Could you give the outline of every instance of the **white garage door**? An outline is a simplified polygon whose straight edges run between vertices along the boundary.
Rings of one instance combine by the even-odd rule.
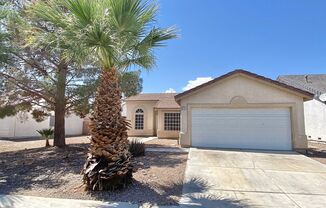
[[[254,149],[285,150],[292,150],[291,137],[291,129],[290,112],[288,108],[254,108],[250,109],[200,108],[192,108],[192,146],[199,147],[210,147],[231,148]]]

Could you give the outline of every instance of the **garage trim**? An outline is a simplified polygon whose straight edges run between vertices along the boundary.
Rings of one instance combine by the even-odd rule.
[[[295,138],[294,132],[296,132],[298,127],[295,121],[297,118],[295,117],[296,105],[295,103],[264,103],[244,104],[221,104],[203,103],[199,104],[193,103],[189,103],[187,106],[187,123],[188,123],[187,127],[187,131],[190,138],[190,146],[192,146],[192,109],[195,108],[288,108],[290,109],[291,131],[291,142],[292,150],[295,149],[294,146],[294,136]]]

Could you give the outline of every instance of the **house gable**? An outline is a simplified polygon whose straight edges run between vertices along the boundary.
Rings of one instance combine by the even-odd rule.
[[[178,103],[182,99],[184,99],[190,96],[192,96],[202,92],[221,83],[223,83],[235,77],[241,76],[251,80],[256,83],[261,83],[260,87],[261,86],[266,85],[279,90],[279,91],[283,91],[287,93],[287,94],[291,94],[302,98],[306,100],[309,100],[313,98],[313,94],[309,92],[287,85],[271,79],[243,70],[236,70],[221,76],[213,80],[208,82],[189,90],[179,94],[175,96],[175,97]],[[238,85],[244,84],[246,83],[240,83],[234,82],[234,90],[238,87],[240,91],[244,86],[242,87]]]
[[[251,77],[243,74],[236,74],[225,79],[200,89],[185,97],[181,99],[180,103],[198,103],[230,104],[245,103],[288,103],[295,102],[304,99],[296,94],[283,89],[283,88],[274,85]]]

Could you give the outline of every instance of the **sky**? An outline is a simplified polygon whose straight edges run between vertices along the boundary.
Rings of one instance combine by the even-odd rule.
[[[236,69],[243,69],[274,79],[279,75],[292,74],[317,74],[326,73],[326,0],[321,0],[157,0],[160,8],[157,18],[157,23],[160,27],[177,26],[180,38],[166,42],[166,47],[157,49],[155,53],[157,58],[156,65],[150,72],[142,71],[143,93],[174,92],[181,92],[202,83]]]

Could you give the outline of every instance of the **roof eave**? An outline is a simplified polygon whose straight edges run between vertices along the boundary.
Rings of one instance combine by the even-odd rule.
[[[151,100],[147,100],[143,99],[144,100],[140,99],[134,100],[130,100],[126,99],[125,101],[160,101],[156,99]]]
[[[314,99],[314,94],[311,93],[294,87],[269,78],[264,77],[244,70],[238,69],[240,70],[235,70],[223,75],[203,84],[184,92],[175,95],[175,99],[178,104],[180,104],[180,100],[184,98],[189,96],[199,90],[219,81],[237,74],[242,74],[261,80],[281,87],[297,95],[300,95],[305,101]]]
[[[180,107],[176,108],[172,108],[158,107],[154,107],[154,109],[161,110],[161,109],[168,110],[180,110],[181,108]]]

